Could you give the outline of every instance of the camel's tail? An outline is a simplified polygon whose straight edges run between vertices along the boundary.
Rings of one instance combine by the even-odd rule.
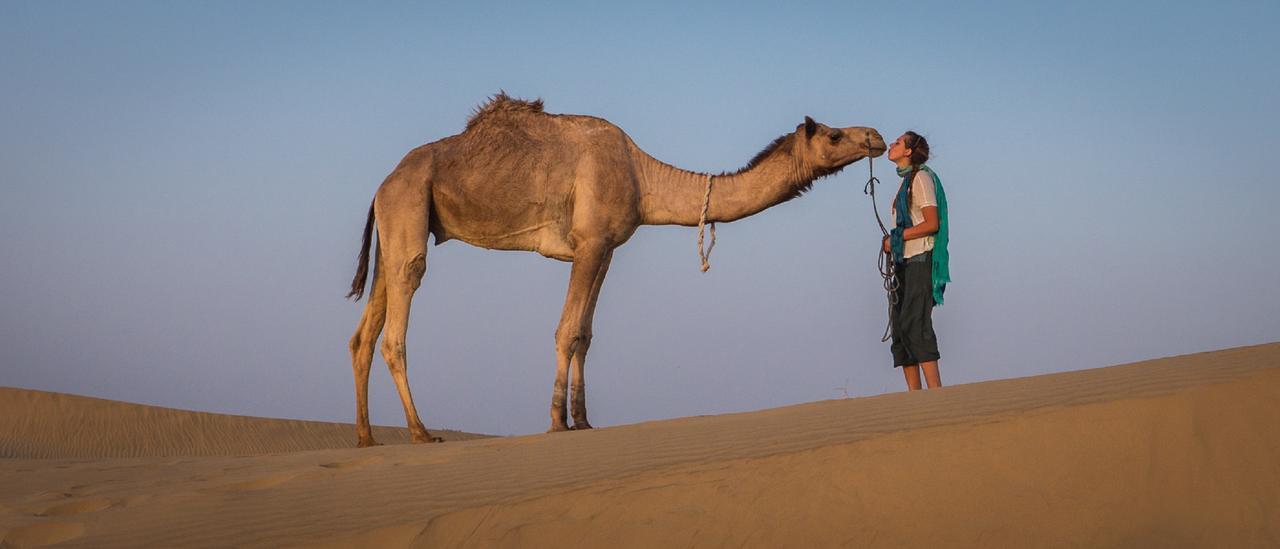
[[[347,298],[353,298],[358,301],[363,296],[368,276],[369,255],[373,233],[375,215],[373,202],[371,202],[368,214],[366,226],[364,230],[362,243],[358,259],[358,267],[352,282],[352,286]]]

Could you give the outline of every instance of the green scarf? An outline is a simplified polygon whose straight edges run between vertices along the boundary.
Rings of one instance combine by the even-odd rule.
[[[905,227],[911,226],[907,196],[908,190],[912,182],[905,180],[918,170],[923,170],[933,178],[938,205],[939,227],[934,236],[934,247],[932,251],[932,286],[935,305],[943,305],[943,296],[946,286],[951,280],[949,269],[949,254],[947,248],[949,240],[948,213],[947,199],[938,175],[926,165],[917,166],[899,167],[897,171],[904,179],[894,203],[895,213],[897,220],[892,237],[892,246],[895,259],[901,261],[903,244],[901,235]]]

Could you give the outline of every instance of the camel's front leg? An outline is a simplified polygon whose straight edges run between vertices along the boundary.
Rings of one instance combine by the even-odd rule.
[[[609,250],[606,254],[602,264],[594,281],[583,320],[582,336],[572,357],[573,377],[571,382],[572,394],[571,414],[573,421],[572,430],[592,429],[587,417],[585,379],[585,367],[586,357],[592,340],[594,315],[601,288],[611,261],[613,251]]]
[[[609,247],[604,241],[598,240],[579,241],[574,251],[574,260],[564,307],[555,338],[556,344],[557,368],[550,412],[551,424],[548,432],[568,430],[566,404],[569,367],[571,360],[578,352],[586,336],[586,318],[597,278],[603,278],[603,272],[608,263]]]

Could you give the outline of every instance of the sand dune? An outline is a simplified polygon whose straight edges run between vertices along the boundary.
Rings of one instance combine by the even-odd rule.
[[[188,411],[57,393],[0,387],[0,458],[85,458],[237,455],[274,453],[349,447],[355,443],[354,427],[349,424],[261,418]],[[407,443],[410,439],[406,428],[374,427],[375,438],[386,443]],[[451,441],[479,438],[483,436],[455,431],[433,430],[433,434]]]
[[[733,546],[784,547],[1194,546],[1265,547],[1280,545],[1280,343],[1084,371],[948,387],[937,391],[829,401],[742,414],[688,418],[569,433],[460,441],[439,445],[394,445],[362,450],[348,448],[351,426],[334,425],[337,450],[275,450],[276,439],[314,443],[323,424],[215,416],[193,425],[226,433],[150,446],[138,431],[149,428],[136,417],[195,414],[13,389],[0,393],[6,455],[137,456],[0,460],[0,535],[7,546],[112,547],[360,547]],[[74,421],[22,418],[25,402],[53,398],[52,414],[76,418],[133,409],[130,421],[97,420],[130,442],[85,433]],[[185,443],[208,451],[182,452]],[[255,442],[236,447],[236,435]]]

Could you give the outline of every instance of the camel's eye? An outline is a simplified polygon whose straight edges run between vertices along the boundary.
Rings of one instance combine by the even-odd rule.
[[[832,133],[830,139],[832,143],[835,143],[839,141],[843,136],[842,132],[837,131]]]

